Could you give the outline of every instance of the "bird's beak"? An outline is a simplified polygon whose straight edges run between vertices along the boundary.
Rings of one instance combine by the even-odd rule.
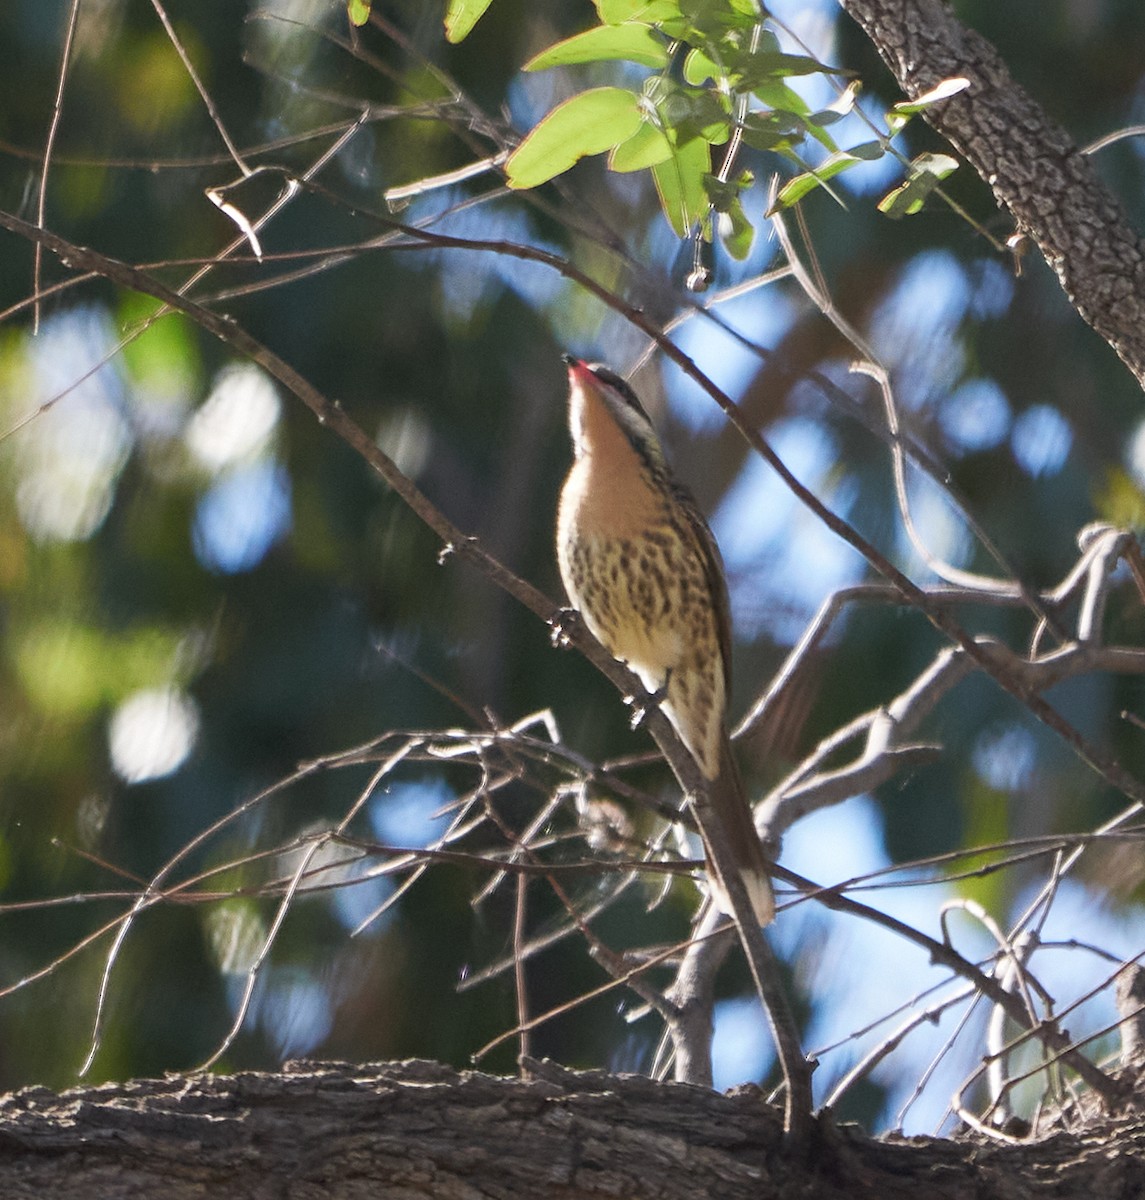
[[[592,373],[584,361],[566,353],[561,357],[568,369],[570,382],[585,382],[587,377],[591,377]]]

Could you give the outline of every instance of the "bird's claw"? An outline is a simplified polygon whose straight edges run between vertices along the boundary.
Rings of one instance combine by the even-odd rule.
[[[563,606],[549,622],[551,642],[554,647],[562,649],[569,648],[572,643],[568,631],[579,618],[579,614],[575,609]]]
[[[640,695],[626,695],[622,700],[632,711],[630,722],[632,730],[639,728],[648,718],[650,712],[658,708],[667,695],[668,683],[666,679],[663,685],[653,692],[645,691]]]

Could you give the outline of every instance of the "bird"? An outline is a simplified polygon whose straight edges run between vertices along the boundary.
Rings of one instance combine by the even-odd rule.
[[[570,601],[591,633],[612,657],[628,665],[660,707],[709,785],[707,802],[724,831],[759,925],[769,925],[775,916],[775,901],[765,856],[732,751],[727,723],[731,657],[731,625],[727,586],[717,544],[692,495],[674,478],[651,420],[631,387],[607,366],[564,355],[569,384],[568,416],[574,459],[561,491],[556,522],[556,553],[560,575]],[[730,914],[731,906],[708,849],[708,877],[716,904]]]

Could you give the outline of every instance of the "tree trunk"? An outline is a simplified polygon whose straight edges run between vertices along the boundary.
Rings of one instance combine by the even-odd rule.
[[[1018,231],[1028,235],[1044,255],[1076,310],[1113,348],[1145,387],[1145,246],[1119,203],[1069,136],[1015,80],[991,43],[960,23],[944,0],[839,0],[843,8],[862,27],[908,97],[917,98],[943,80],[961,76],[970,80],[970,88],[925,110],[926,118],[969,162],[1015,219]]]
[[[1138,1113],[1034,1142],[875,1140],[818,1118],[807,1157],[786,1150],[780,1113],[750,1087],[723,1096],[701,1088],[537,1064],[533,1080],[502,1079],[422,1062],[365,1065],[297,1063],[281,1074],[180,1077],[90,1087],[57,1094],[37,1087],[0,1099],[0,1194],[8,1200],[98,1200],[274,1197],[391,1200],[473,1200],[477,1197],[602,1197],[742,1200],[855,1198],[948,1200],[1141,1196],[1145,1188],[1145,1119]]]

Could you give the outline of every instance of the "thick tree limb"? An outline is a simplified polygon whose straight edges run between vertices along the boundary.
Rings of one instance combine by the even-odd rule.
[[[1145,387],[1145,244],[1132,227],[1123,208],[1070,137],[1015,80],[993,46],[984,37],[962,25],[944,0],[840,0],[841,6],[863,28],[909,98],[917,98],[944,79],[960,76],[970,79],[970,88],[925,110],[928,121],[965,157],[1015,219],[1019,229],[1036,243],[1076,310],[1119,355]]]
[[[878,1142],[820,1120],[807,1155],[786,1150],[778,1112],[762,1105],[754,1088],[726,1096],[695,1087],[531,1064],[538,1075],[528,1082],[455,1071],[429,1062],[362,1065],[294,1064],[285,1074],[179,1077],[79,1089],[58,1095],[39,1087],[0,1099],[0,1192],[9,1200],[103,1200],[286,1197],[331,1200],[475,1200],[480,1197],[580,1200],[595,1197],[745,1200],[907,1200],[963,1200],[968,1196],[1077,1197],[1136,1195],[1145,1163],[1145,1125],[1140,1114],[1026,1144],[921,1139]]]

